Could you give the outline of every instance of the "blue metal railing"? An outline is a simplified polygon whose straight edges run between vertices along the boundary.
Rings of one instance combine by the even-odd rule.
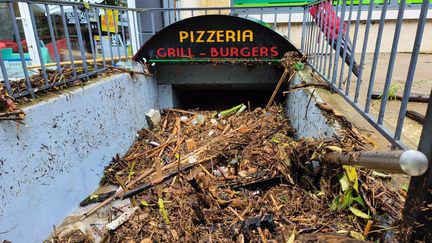
[[[400,108],[396,126],[393,133],[384,124],[384,117],[388,103],[388,99],[400,36],[404,13],[406,6],[406,0],[400,1],[396,23],[385,81],[381,96],[380,106],[377,117],[373,116],[371,109],[372,95],[375,90],[375,82],[380,51],[388,6],[388,2],[384,1],[381,7],[378,30],[376,37],[370,74],[368,78],[364,77],[364,68],[368,44],[370,44],[369,34],[371,29],[372,16],[375,6],[373,1],[369,1],[364,36],[359,40],[359,12],[364,8],[361,0],[357,7],[353,40],[353,44],[351,46],[351,23],[354,9],[353,4],[347,4],[348,0],[339,0],[340,4],[335,7],[327,7],[324,2],[313,3],[307,6],[305,11],[307,22],[303,25],[311,38],[306,37],[303,49],[308,58],[309,65],[321,75],[330,85],[338,93],[397,148],[407,148],[401,141],[401,135],[417,62],[422,38],[425,28],[427,13],[429,6],[429,0],[423,1],[419,13],[418,23],[407,76],[405,83],[404,93]],[[356,74],[354,95],[350,94],[351,90],[352,75],[355,68],[355,59],[359,57],[356,48],[360,41],[364,42],[360,54],[360,63]],[[348,75],[345,79],[345,63],[347,56],[350,60],[348,67]],[[367,91],[364,101],[360,99],[360,91],[366,87]],[[323,16],[325,6],[331,11],[329,14],[335,16]],[[325,51],[313,47],[320,45],[325,46]],[[311,9],[316,10],[321,14],[313,16]],[[340,20],[338,27],[334,26],[336,19]],[[346,27],[344,23],[348,14],[348,19]],[[321,37],[324,32],[325,37]],[[316,37],[317,33],[321,35]]]
[[[93,4],[87,5],[77,2],[69,2],[49,0],[41,1],[15,0],[0,0],[0,4],[5,4],[10,15],[19,58],[21,78],[14,78],[7,66],[7,62],[0,49],[0,67],[4,85],[9,94],[15,98],[26,96],[34,97],[36,93],[60,85],[82,80],[87,80],[96,74],[105,71],[108,66],[115,65],[118,61],[131,59],[133,51],[143,45],[145,40],[169,24],[191,16],[211,14],[224,14],[253,17],[269,24],[272,28],[277,29],[283,24],[286,28],[284,34],[290,39],[292,34],[292,23],[302,23],[301,49],[308,58],[308,63],[316,71],[355,109],[396,147],[401,148],[407,147],[401,142],[401,137],[408,100],[411,88],[430,1],[426,0],[419,7],[419,20],[402,102],[394,132],[389,131],[384,122],[388,102],[386,98],[381,99],[379,111],[376,119],[371,113],[371,97],[375,87],[375,80],[386,15],[389,9],[398,12],[390,56],[382,96],[387,97],[389,93],[406,5],[406,0],[401,0],[397,8],[392,8],[386,0],[378,8],[372,0],[366,6],[362,3],[367,0],[352,1],[344,0],[333,1],[328,12],[318,11],[313,15],[311,9],[321,10],[326,1],[319,1],[305,5],[264,7],[260,6],[236,7],[181,8],[140,9]],[[28,7],[32,34],[37,43],[47,40],[51,42],[50,61],[43,54],[44,45],[35,45],[39,65],[28,65],[22,43],[19,20],[16,16],[14,6],[17,2]],[[365,77],[364,69],[369,42],[373,11],[380,11],[378,33],[375,42],[375,49],[369,77]],[[361,12],[366,14],[366,22],[364,35],[360,36]],[[36,22],[36,9],[42,9],[46,22]],[[44,83],[35,83],[33,69]],[[360,91],[367,88],[366,99],[361,99]],[[345,29],[342,34],[333,33],[335,29]],[[59,11],[53,14],[52,7],[59,7]],[[52,75],[53,68],[59,75]],[[72,18],[66,18],[67,11]],[[57,44],[61,38],[63,44]],[[359,65],[354,60],[360,60]],[[60,18],[53,17],[61,14]],[[64,74],[68,78],[61,78]],[[354,27],[354,33],[350,30]]]

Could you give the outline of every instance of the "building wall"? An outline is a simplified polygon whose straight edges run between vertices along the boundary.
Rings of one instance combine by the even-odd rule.
[[[13,242],[41,242],[48,237],[53,225],[57,225],[78,206],[83,199],[97,188],[105,167],[117,153],[124,154],[133,142],[138,130],[147,126],[145,115],[149,108],[158,108],[157,100],[158,96],[156,80],[144,78],[141,74],[134,78],[127,74],[118,74],[61,95],[24,108],[27,115],[22,125],[9,120],[0,122],[0,232],[7,232],[0,235],[0,239],[6,239]]]

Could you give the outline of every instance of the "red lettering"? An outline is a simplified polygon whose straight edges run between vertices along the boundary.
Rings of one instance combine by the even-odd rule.
[[[220,48],[220,56],[223,57],[228,57],[230,53],[229,52],[229,48]]]
[[[236,47],[231,47],[231,51],[230,56],[233,57],[238,57],[239,55],[239,49]]]
[[[277,50],[277,47],[271,47],[270,50],[271,54],[270,54],[272,57],[280,55],[279,54]]]
[[[269,56],[268,49],[267,47],[261,47],[260,50],[260,57],[267,57]]]
[[[163,58],[165,58],[166,57],[166,53],[164,49],[165,48],[158,48],[156,51],[157,56]]]
[[[241,48],[240,51],[240,55],[243,57],[250,57],[250,55],[251,55],[248,47],[243,47],[245,48]]]
[[[175,49],[173,48],[167,48],[167,53],[168,57],[175,57],[176,56],[175,51]]]
[[[252,47],[252,57],[257,57],[258,55],[258,51],[259,53],[258,47]]]
[[[187,56],[189,57],[193,57],[192,53],[191,48],[188,48],[188,52],[187,50],[188,54]]]
[[[210,56],[213,57],[218,57],[219,54],[216,48],[212,47],[210,50]]]

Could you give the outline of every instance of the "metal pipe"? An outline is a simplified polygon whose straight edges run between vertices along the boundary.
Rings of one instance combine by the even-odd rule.
[[[334,152],[322,155],[320,158],[321,162],[327,164],[335,164],[357,166],[370,169],[390,172],[410,175],[411,176],[418,176],[424,174],[428,168],[428,158],[422,153],[415,150],[398,150],[396,151],[366,151],[343,153],[338,153]]]
[[[29,75],[26,62],[25,60],[24,53],[18,28],[16,21],[16,17],[14,11],[12,2],[9,2],[9,11],[12,21],[12,25],[14,34],[18,49],[20,57],[21,63],[25,78],[26,86],[27,89],[32,98],[35,98],[34,91],[32,88],[29,77]]]
[[[351,82],[352,71],[355,57],[355,53],[358,37],[358,33],[360,20],[362,5],[362,1],[364,0],[359,0],[357,14],[356,23],[353,40],[352,57],[350,60],[350,62],[348,72],[347,82],[345,94],[347,96],[349,95]]]
[[[76,77],[77,75],[75,68],[74,59],[72,51],[72,48],[69,35],[69,31],[67,25],[64,9],[62,5],[60,5],[61,15],[63,27],[64,33],[65,36],[67,49],[68,49],[69,57],[71,64],[73,75],[73,77]]]
[[[336,84],[337,74],[339,63],[340,52],[342,39],[343,33],[344,21],[346,9],[346,6],[347,0],[342,0],[342,4],[340,20],[339,27],[337,35],[338,35],[336,45],[335,54],[334,67],[332,75],[332,79],[331,79],[333,84]],[[346,45],[344,46],[345,50],[347,48]],[[332,43],[335,44],[334,42]],[[334,41],[334,37],[333,40]]]
[[[373,59],[369,81],[368,91],[367,94],[365,107],[364,111],[369,114],[371,103],[371,98],[374,86],[376,70],[377,70],[378,60],[380,52],[380,49],[383,32],[384,28],[385,18],[386,18],[387,4],[388,0],[385,0],[381,12],[380,24],[379,24],[377,37]]]
[[[400,2],[400,6],[398,14],[397,21],[394,33],[393,41],[392,45],[391,54],[389,60],[389,62],[386,76],[384,88],[383,90],[381,102],[379,114],[377,123],[382,125],[384,118],[384,114],[386,109],[390,86],[395,62],[397,53],[398,44],[400,36],[401,29],[403,22],[403,18],[406,0],[401,0]]]
[[[367,49],[367,45],[368,41],[370,28],[372,15],[374,5],[374,1],[370,1],[369,4],[367,19],[366,26],[364,34],[364,38],[362,50],[361,54],[361,58],[359,68],[360,66],[359,73],[357,79],[355,92],[354,99],[354,103],[357,103],[358,101],[359,96],[360,92],[360,88],[362,80],[361,80],[363,72],[363,66],[365,61],[365,57]]]
[[[42,74],[44,79],[45,85],[48,85],[48,77],[46,71],[45,65],[44,65],[47,60],[43,60],[42,52],[41,50],[41,46],[38,44],[36,46],[41,66]],[[39,35],[37,29],[35,18],[34,19],[33,7],[31,3],[28,3],[28,8],[32,23],[34,23],[32,26],[35,39],[36,43],[39,43],[40,43]]]
[[[81,55],[81,57],[83,61],[83,64],[82,62],[84,73],[86,74],[87,80],[89,80],[88,69],[86,62],[87,61],[86,58],[85,54],[84,47],[83,39],[81,31],[80,22],[78,15],[77,9],[74,5],[73,7],[73,11],[75,22],[75,26],[78,37],[78,41]]]
[[[404,90],[403,98],[400,109],[394,138],[398,141],[401,137],[402,130],[410,93],[413,81],[420,49],[420,47],[425,27],[426,23],[427,14],[429,5],[429,1],[424,0],[422,3],[422,6],[420,14],[413,48],[411,58]]]

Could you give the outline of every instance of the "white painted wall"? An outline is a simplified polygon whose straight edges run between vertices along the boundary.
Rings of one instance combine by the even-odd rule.
[[[145,115],[149,108],[158,108],[157,100],[158,96],[156,81],[140,76],[132,79],[129,74],[118,74],[51,99],[30,106],[24,109],[27,114],[23,125],[10,121],[0,121],[0,232],[7,232],[0,235],[0,240],[5,239],[14,242],[41,242],[48,237],[53,225],[59,224],[65,216],[71,213],[86,196],[97,188],[105,167],[117,153],[124,154],[134,140],[136,132],[147,125]]]

